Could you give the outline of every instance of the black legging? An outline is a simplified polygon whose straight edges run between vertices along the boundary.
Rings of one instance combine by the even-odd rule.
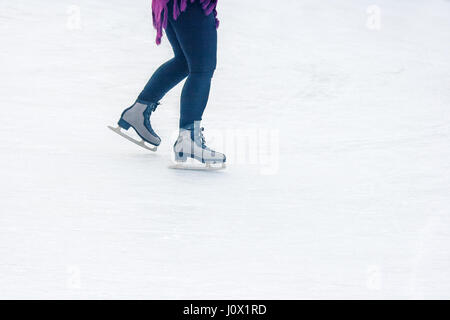
[[[200,121],[208,101],[212,77],[216,67],[217,47],[217,38],[216,23],[213,14],[206,16],[199,2],[189,3],[188,8],[174,21],[173,16],[173,0],[168,3],[169,17],[166,33],[172,47],[175,57],[162,65],[153,75],[138,98],[139,102],[148,103],[159,102],[165,94],[185,78],[187,79],[182,90],[180,112],[180,127],[184,127],[196,121]]]

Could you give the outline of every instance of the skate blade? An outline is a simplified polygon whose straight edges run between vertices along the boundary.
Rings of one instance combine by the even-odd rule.
[[[151,146],[153,147],[148,146],[144,140],[139,141],[129,136],[123,132],[122,133],[121,127],[117,126],[119,127],[106,126],[114,132],[128,140],[141,147],[150,151],[155,152],[157,151],[157,147],[155,146]]]
[[[181,162],[182,163],[177,163],[169,166],[170,169],[180,170],[201,171],[217,171],[226,169],[226,164],[224,163],[219,166],[215,166],[210,164],[201,164],[197,165],[193,164],[189,164]]]

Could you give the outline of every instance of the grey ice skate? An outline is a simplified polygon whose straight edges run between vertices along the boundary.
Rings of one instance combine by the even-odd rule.
[[[151,126],[150,119],[151,115],[156,109],[159,103],[154,103],[148,104],[137,101],[137,102],[123,112],[119,121],[117,127],[107,126],[112,130],[123,137],[136,144],[144,148],[155,152],[161,141],[160,137],[155,133]],[[127,130],[131,127],[133,128],[142,140],[140,141],[133,138],[122,131],[122,129]]]
[[[175,156],[176,165],[172,166],[171,168],[179,169],[202,170],[210,170],[225,169],[226,156],[207,147],[205,139],[203,135],[203,128],[200,128],[200,122],[195,122],[194,124],[186,128],[180,128],[179,136],[173,148]],[[201,166],[190,165],[186,163],[189,158],[195,159],[205,165]]]

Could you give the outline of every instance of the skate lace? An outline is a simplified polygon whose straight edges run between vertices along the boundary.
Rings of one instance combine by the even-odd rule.
[[[161,104],[159,103],[153,103],[151,106],[151,110],[152,112],[156,111],[157,107]]]
[[[206,140],[203,134],[204,128],[205,127],[201,127],[200,134],[201,142],[203,147],[206,147]]]
[[[149,117],[152,112],[156,111],[156,110],[160,103],[152,103],[147,105],[147,109],[145,111],[147,117]]]
[[[150,120],[151,113],[155,111],[159,105],[161,103],[152,103],[147,106],[147,108],[144,113],[144,124],[147,128],[147,129],[153,133],[154,132],[151,127]]]

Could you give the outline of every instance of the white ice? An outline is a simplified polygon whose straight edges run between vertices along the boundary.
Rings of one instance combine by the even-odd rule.
[[[226,152],[230,159],[228,170],[217,173],[168,170],[178,119],[180,86],[167,96],[151,121],[164,142],[157,154],[142,150],[111,132],[105,126],[116,123],[121,111],[132,103],[156,67],[171,57],[171,50],[165,38],[161,47],[155,47],[149,0],[0,0],[0,298],[86,298],[91,299],[130,298],[147,299],[248,298],[260,299],[347,298],[450,298],[450,0],[310,0],[256,1],[220,0],[219,63],[214,79],[212,95],[204,118],[205,134],[212,146]],[[244,157],[246,152],[258,157]]]

